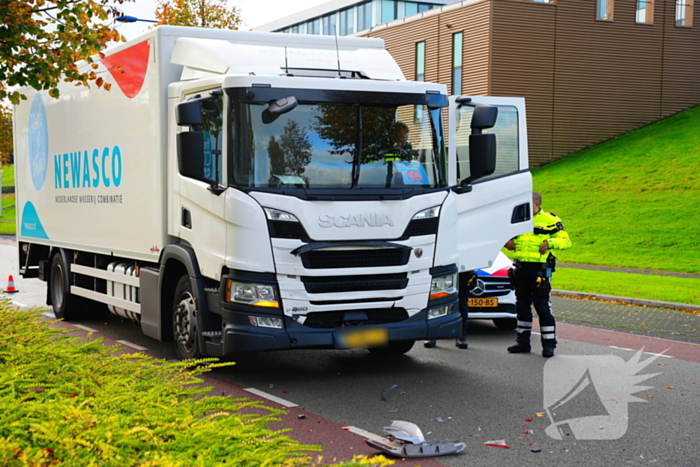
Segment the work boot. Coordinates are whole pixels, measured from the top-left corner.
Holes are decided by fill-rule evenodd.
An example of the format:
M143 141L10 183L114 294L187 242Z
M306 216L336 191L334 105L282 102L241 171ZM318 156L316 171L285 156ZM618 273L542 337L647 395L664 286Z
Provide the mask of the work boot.
M513 353L529 353L531 350L531 346L518 343L515 345L507 348L508 352Z
M436 340L428 340L424 342L424 347L427 348L435 348L436 346Z
M468 344L465 337L461 337L456 340L456 347L460 349L466 349L468 348Z
M544 346L542 352L542 356L546 358L553 357L554 355L554 347L552 346Z

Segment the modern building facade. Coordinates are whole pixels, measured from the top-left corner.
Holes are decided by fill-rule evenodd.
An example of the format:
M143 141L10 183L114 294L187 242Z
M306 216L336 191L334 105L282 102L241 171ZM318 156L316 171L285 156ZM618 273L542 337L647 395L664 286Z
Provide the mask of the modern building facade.
M255 28L256 31L292 33L298 34L345 35L351 35L369 29L374 26L409 16L423 13L432 9L454 2L458 0L334 0L275 21Z
M700 17L693 0L554 0L550 2L527 0L465 0L374 26L355 35L382 38L408 79L445 83L453 94L525 97L528 110L529 149L532 168L539 166L693 106L700 103Z

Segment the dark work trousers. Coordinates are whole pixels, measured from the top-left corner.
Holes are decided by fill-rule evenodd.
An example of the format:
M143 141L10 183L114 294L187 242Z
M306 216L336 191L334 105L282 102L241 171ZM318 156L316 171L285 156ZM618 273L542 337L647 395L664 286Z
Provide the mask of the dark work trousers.
M516 296L517 330L516 342L529 348L533 316L531 308L533 304L539 318L542 346L555 348L557 343L555 333L555 320L551 312L550 294L551 285L548 277L544 277L544 263L524 263L520 262L514 269L512 280Z
M476 273L471 272L459 274L459 311L462 318L462 326L461 337L465 338L467 333L468 323L468 316L469 310L468 303L469 291L472 285L472 280L476 277Z

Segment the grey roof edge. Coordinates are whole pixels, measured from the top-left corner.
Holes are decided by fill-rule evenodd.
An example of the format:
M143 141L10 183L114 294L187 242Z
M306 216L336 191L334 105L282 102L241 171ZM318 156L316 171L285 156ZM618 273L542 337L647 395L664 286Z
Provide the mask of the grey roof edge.
M552 295L571 298L578 297L589 298L603 300L611 300L625 303L631 305L646 306L656 308L665 308L675 310L695 310L700 311L700 305L696 305L670 302L653 300L641 299L634 298L600 294L572 291L556 290L552 288Z

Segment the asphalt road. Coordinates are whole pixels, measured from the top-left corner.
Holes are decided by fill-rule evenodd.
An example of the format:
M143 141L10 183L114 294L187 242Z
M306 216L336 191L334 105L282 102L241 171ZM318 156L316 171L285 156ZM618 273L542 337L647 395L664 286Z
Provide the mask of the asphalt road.
M470 327L468 350L455 349L453 341L440 341L437 349L426 349L418 343L408 354L398 357L376 357L363 350L296 351L259 353L239 359L234 367L218 370L206 381L225 393L254 395L243 390L249 388L291 410L279 427L293 427L292 437L322 446L338 460L348 458L352 453L373 452L351 431L382 435L382 428L397 419L416 423L429 440L463 441L467 446L465 453L430 459L414 459L401 465L416 465L483 466L599 465L604 466L641 465L697 467L700 463L700 347L691 343L562 323L558 326L559 346L555 358L543 359L536 339L531 354L509 355L505 349L513 342L514 332L497 330L490 322L473 322ZM142 347L162 358L175 358L170 344L159 343L142 335L138 327L113 317L106 321L63 324L79 330L93 329L124 346ZM10 298L22 306L42 306L45 299L45 284L35 279L23 280L17 276L14 245L0 240L0 279L12 273L19 292ZM557 300L558 311L565 313L568 301ZM504 440L509 449L483 443ZM296 418L299 411L309 415L305 420ZM568 400L569 389L577 393ZM557 430L551 423L562 422ZM630 400L631 392L639 399Z

